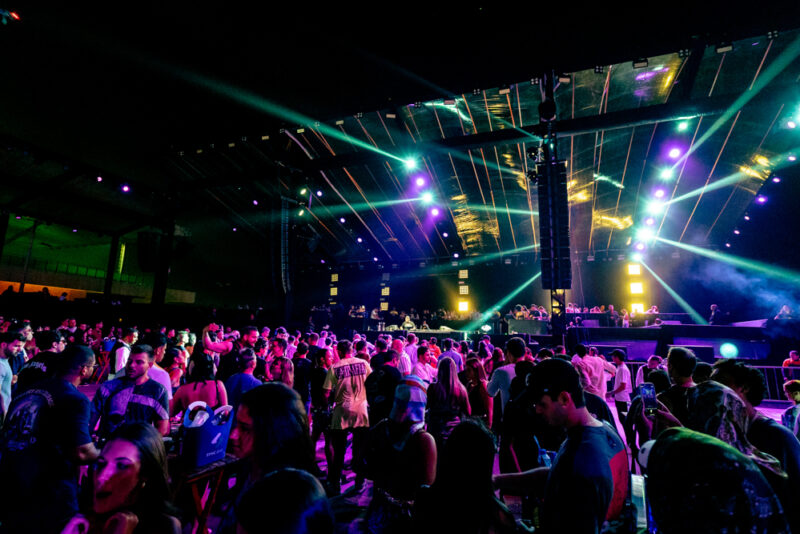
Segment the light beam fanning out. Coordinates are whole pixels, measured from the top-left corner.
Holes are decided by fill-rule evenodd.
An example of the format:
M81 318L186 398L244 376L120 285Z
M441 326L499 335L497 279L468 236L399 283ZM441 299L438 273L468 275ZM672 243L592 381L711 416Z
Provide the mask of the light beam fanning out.
M541 272L539 272L532 277L495 304L482 314L480 318L468 324L464 329L466 331L474 331L481 325L487 322L493 315L495 311L500 311L520 293L529 286L541 276Z
M673 289L643 261L641 263L647 270L659 283L675 300L683 310L689 314L696 323L703 325L707 325L709 323L697 312Z
M687 244L674 241L659 237L655 237L657 241L672 245L696 254L741 268L745 270L753 271L763 273L769 277L786 281L795 286L800 286L800 272L795 271L783 268L773 265L724 253L718 252Z

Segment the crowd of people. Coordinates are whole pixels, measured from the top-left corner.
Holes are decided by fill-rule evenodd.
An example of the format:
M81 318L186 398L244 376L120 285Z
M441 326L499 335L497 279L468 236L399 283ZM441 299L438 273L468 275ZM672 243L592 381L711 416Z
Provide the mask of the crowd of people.
M631 531L636 520L631 497L631 473L646 473L652 532L800 531L800 442L798 438L799 380L788 380L784 391L794 405L785 412L782 425L757 411L766 391L761 371L733 359L706 365L687 349L673 347L665 359L653 355L635 374L630 372L624 351L614 350L609 361L590 346L531 348L522 338L512 337L496 348L488 335L469 341L382 333L371 341L356 332L343 338L330 331L305 332L247 326L237 330L211 322L194 335L187 329L88 326L69 319L51 328L10 320L0 336L0 532L130 533L177 532L194 521L194 510L173 493L171 459L185 411L198 400L213 408L230 405L234 413L228 453L238 458L235 472L214 507L214 532L334 532L336 521L330 503L352 482L345 494L370 497L355 527L365 532L574 532ZM525 498L521 519L512 514L504 499L515 494ZM639 388L643 383L655 389L653 403ZM95 383L91 394L79 386Z

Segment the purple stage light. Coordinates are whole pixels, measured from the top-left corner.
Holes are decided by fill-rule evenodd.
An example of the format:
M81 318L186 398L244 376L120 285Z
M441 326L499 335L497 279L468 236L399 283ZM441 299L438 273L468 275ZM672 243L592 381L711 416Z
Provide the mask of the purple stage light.
M15 219L20 220L21 218L21 216L16 216Z
M636 250L641 251L643 251L645 248L645 244L643 243L637 243L635 246Z
M663 198L665 195L666 194L665 190L661 189L657 189L654 194L656 198Z
M740 230L736 229L735 229L733 233L736 235L740 235Z
M725 243L725 247L728 248L732 247L731 246L731 244L729 243Z
M768 200L766 196L762 195L760 195L756 198L756 202L760 204L765 204L767 201Z
M649 217L645 219L645 224L648 226L652 226L655 224L655 220L653 217Z
M450 237L449 236L448 232L443 232L443 234L442 234L444 238Z
M358 243L362 243L363 241L364 240L360 237L358 237L357 240Z
M744 218L745 221L750 221L750 217L749 215L745 215Z
M316 193L317 196L320 197L323 195L323 192L320 190L319 189Z
M439 216L440 212L441 211L437 208L432 208L431 213L431 215L435 217Z
M73 228L72 231L73 233L77 233L78 229L77 231L77 228Z
M343 224L346 222L346 221L344 217L340 217L339 222Z
M103 181L103 180L102 176L97 176L96 181L99 183Z
M376 262L378 262L378 257L373 257L373 261Z
M455 258L459 258L459 253L454 253L453 256Z
M258 206L258 202L257 200L253 200L252 202L254 206Z
M641 81L649 79L655 76L657 72L650 71L646 71L648 72L643 72L635 76L636 81Z
M233 227L232 230L233 232L237 232L237 227Z
M419 178L416 178L415 182L418 187L421 187L425 185L425 179L421 177L417 177Z
M668 153L669 157L673 159L677 159L681 154L682 152L680 148L671 148Z
M122 192L126 193L130 192L130 188L129 185L125 184L121 187Z
M325 264L326 263L324 259L321 259L320 262L321 264Z
M776 176L777 177L773 177L772 181L775 183L779 183L781 182L781 178Z

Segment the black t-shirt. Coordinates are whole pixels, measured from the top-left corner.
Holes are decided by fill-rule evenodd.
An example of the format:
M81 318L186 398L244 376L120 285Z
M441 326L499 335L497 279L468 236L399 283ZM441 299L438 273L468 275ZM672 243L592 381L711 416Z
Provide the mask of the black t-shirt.
M609 424L615 431L617 430L613 416L606 402L600 396L584 391L585 404L588 411L596 418Z
M313 367L310 374L310 392L313 409L323 409L327 407L323 386L327 376L328 372L325 368Z
M365 382L365 386L369 409L369 414L370 424L372 425L389 416L394 400L395 389L402 379L401 373L394 367L390 365L382 365L379 367L373 367L373 371L367 378Z
M388 351L384 351L376 354L370 359L370 364L373 369L374 370L378 368L387 363L389 359L389 355Z
M630 477L626 449L618 435L606 424L600 427L577 426L568 430L566 440L559 451L548 475L541 515L542 531L546 533L564 532L587 533L599 533L604 521L618 517L622 510L628 491Z
M313 368L311 361L304 357L296 357L292 359L294 367L294 388L300 395L304 404L308 403L310 398L311 382L311 372Z
M44 351L39 353L25 364L19 372L16 388L15 395L19 395L43 380L51 378L55 376L55 368L59 355L50 351Z
M14 399L0 437L0 519L6 532L59 532L64 525L78 510L77 465L69 458L75 448L92 442L89 432L90 404L88 398L77 390L74 385L60 378L54 378L40 383Z
M684 424L687 422L689 414L688 403L688 395L695 388L691 387L685 387L677 385L673 385L667 390L658 395L657 399L663 403L676 418Z

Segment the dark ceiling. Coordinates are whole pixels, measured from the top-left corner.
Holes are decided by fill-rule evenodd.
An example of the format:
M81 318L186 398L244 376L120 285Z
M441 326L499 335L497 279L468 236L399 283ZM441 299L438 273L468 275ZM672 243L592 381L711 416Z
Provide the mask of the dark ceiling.
M185 228L214 223L271 238L265 223L278 220L281 197L287 198L297 235L306 238L313 259L393 262L517 251L535 254L537 202L525 178L525 149L536 142L540 86L530 82L551 67L568 75L556 89L560 136L559 154L570 167L573 248L586 255L619 253L635 238L633 227L644 220L647 200L658 186L672 199L750 168L752 172L731 184L671 205L657 220L663 238L721 247L768 177L778 172L795 143L784 121L797 112L799 67L796 55L800 10L776 4L735 12L720 3L658 9L592 7L567 16L562 8L470 7L403 4L388 12L332 6L256 7L233 4L109 4L92 10L65 5L0 6L18 11L23 19L0 27L0 46L5 52L0 87L0 134L7 149L0 154L1 204L8 211L113 235L174 220ZM659 179L671 142L694 152L675 168L672 180ZM401 200L420 197L412 183L419 175L434 194L433 205ZM323 192L300 217L300 187ZM419 156L419 172L407 173L396 157ZM648 67L634 70L631 60L648 57ZM734 50L718 53L715 46L730 42ZM678 118L686 117L688 129L677 132ZM119 194L121 184L130 184L130 194ZM735 103L741 95L749 96L745 106ZM435 220L430 211L434 205L442 211Z

